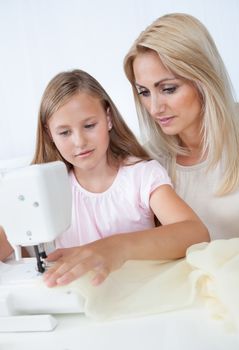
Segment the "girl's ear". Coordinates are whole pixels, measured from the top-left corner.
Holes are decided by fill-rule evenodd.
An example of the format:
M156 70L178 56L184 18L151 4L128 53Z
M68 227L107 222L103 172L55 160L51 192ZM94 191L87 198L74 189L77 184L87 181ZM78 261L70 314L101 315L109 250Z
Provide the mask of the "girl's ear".
M111 116L110 107L108 107L106 112L107 116L108 130L111 130L113 126L112 124L112 120Z

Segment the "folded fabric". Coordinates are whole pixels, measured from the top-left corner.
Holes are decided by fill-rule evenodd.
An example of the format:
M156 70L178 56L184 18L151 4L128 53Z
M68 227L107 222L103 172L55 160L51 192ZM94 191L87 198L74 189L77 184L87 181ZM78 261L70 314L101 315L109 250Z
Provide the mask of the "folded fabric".
M229 321L234 325L239 325L239 237L228 240L218 240L207 243L196 244L190 247L187 252L186 258L174 261L129 261L120 269L112 273L101 285L96 287L91 284L92 274L89 273L71 284L71 288L86 299L85 310L86 315L96 320L104 320L133 317L170 311L192 306L196 300L205 304L213 316Z
M198 288L198 293L200 297L205 303L213 317L223 320L229 329L239 329L239 246L239 237L227 240L216 240L204 246L199 244L193 246L188 249L186 260L190 266L200 272L203 277L203 282L201 285L201 289Z
M70 289L76 290L86 299L85 304L85 312L87 316L97 320L121 318L139 316L173 310L191 305L195 297L195 283L188 277L190 273L190 268L184 259L179 261L161 263L156 261L129 261L120 269L112 273L101 285L96 287L91 284L92 274L88 274L81 278L72 285Z

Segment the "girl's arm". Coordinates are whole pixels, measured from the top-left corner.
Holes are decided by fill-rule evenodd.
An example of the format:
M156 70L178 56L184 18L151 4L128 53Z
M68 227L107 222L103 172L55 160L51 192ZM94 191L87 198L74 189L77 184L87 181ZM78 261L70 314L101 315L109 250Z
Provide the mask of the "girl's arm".
M13 251L13 249L9 242L8 241L5 233L2 227L0 225L0 261L3 261L11 255Z
M45 280L48 286L61 285L67 284L89 271L93 270L95 273L92 283L96 285L104 281L110 272L120 267L128 260L147 260L170 259L176 259L184 257L187 249L191 245L197 243L210 240L208 232L206 228L194 212L176 193L169 185L163 185L158 188L151 194L150 203L151 209L160 221L162 225L148 230L114 235L91 243L80 247L71 248L58 250L48 256L49 261L57 261L54 265L45 275Z
M150 201L150 207L162 225L154 230L157 231L157 238L155 239L153 244L157 244L156 250L160 256L161 259L177 259L185 256L187 248L193 244L210 241L210 237L206 227L195 213L176 193L170 185L164 185L159 187L151 194Z

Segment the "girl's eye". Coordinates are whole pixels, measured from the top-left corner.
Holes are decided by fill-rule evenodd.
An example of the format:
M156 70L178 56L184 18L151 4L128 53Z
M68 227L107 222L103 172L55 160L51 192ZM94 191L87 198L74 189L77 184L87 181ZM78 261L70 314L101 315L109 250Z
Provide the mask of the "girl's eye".
M70 131L68 130L67 130L60 132L59 135L64 136L68 136L70 133Z
M172 86L172 87L163 88L162 91L167 94L172 94L176 91L177 87L176 86Z
M92 124L87 124L84 126L86 129L90 129L95 127L96 123L90 123Z

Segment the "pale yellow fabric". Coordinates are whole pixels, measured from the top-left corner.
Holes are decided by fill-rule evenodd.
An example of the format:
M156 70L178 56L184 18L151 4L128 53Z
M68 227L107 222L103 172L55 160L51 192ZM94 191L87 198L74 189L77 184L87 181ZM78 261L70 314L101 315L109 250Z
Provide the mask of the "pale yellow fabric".
M192 303L194 299L194 289L193 284L188 278L190 271L185 261L162 263L151 261L146 262L136 261L130 261L121 268L110 275L102 285L96 287L91 285L90 281L93 275L89 274L76 282L75 286L81 294L86 298L85 311L86 315L94 319L110 319L126 317L132 317L156 313L184 307Z
M84 296L86 300L85 309L86 315L97 320L125 318L158 313L189 307L197 300L203 305L207 306L212 316L224 319L234 325L239 325L239 237L228 240L219 240L195 245L189 248L185 259L167 262L149 261L129 261L120 269L110 274L104 283L99 286L91 286L92 274L88 274L71 284L71 289Z
M203 245L197 245L193 246L188 250L187 259L188 264L195 268L202 276L201 290L198 291L200 297L205 303L213 317L223 319L228 327L232 329L239 329L239 238L236 238L228 240L220 240L214 241L203 247Z

